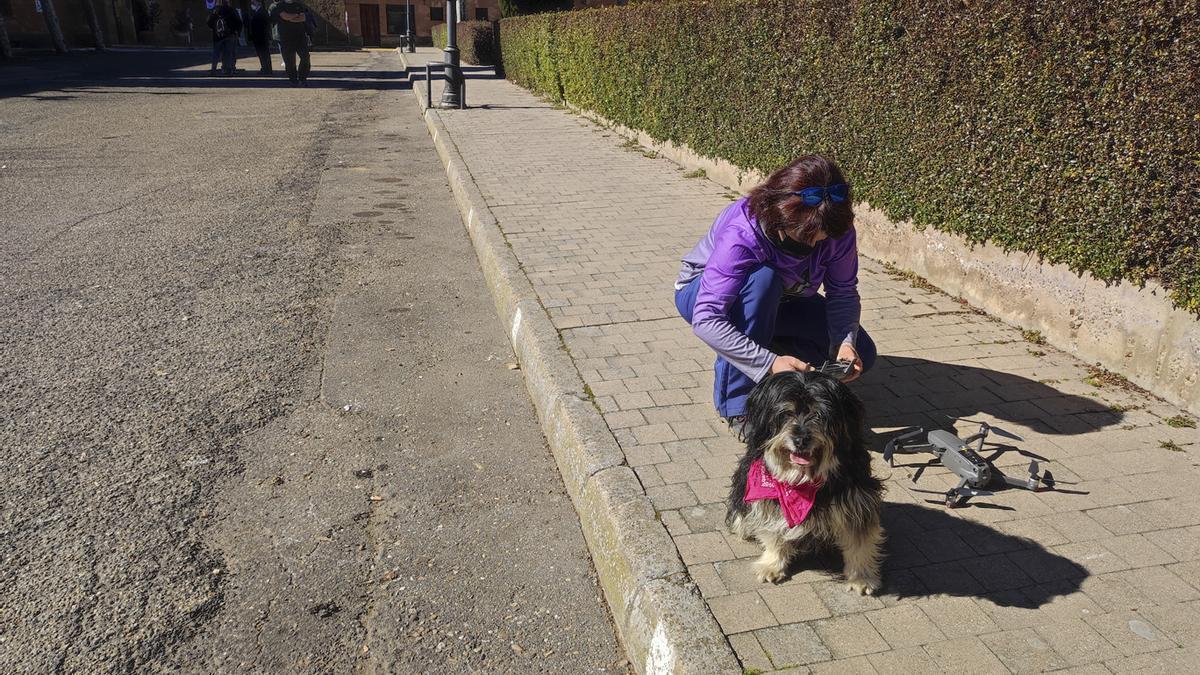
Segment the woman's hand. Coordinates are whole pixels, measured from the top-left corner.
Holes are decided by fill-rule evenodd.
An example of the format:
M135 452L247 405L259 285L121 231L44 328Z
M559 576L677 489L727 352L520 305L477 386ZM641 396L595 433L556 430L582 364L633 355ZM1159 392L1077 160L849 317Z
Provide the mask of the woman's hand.
M813 369L809 364L791 356L781 355L776 357L770 368L770 374L792 371L808 371Z
M851 382L859 378L863 371L863 364L856 351L850 343L843 343L839 348L837 355L837 361L847 361L853 364L842 381L846 383Z

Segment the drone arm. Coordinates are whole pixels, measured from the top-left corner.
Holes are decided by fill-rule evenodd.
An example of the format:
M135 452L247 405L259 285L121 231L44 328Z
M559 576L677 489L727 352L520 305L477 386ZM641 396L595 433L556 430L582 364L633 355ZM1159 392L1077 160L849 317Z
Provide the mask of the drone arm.
M889 441L885 446L883 453L883 459L890 463L894 454L898 451L902 454L909 454L913 451L908 448L903 447L905 441L918 437L923 431L922 427L896 437Z
M1008 486L1035 491L1037 490L1041 481L1039 476L1035 473L1031 473L1029 477L1024 479L1011 477L997 470L994 476Z

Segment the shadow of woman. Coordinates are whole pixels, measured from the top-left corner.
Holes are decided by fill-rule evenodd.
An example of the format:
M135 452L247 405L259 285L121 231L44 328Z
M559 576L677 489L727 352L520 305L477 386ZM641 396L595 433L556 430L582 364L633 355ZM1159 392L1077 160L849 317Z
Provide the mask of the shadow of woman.
M902 599L944 595L981 598L999 606L1032 609L1045 605L1056 597L1076 593L1089 575L1086 569L1069 559L1048 550L1034 541L1000 532L986 525L951 516L942 510L907 504L886 503L884 507L883 522L887 536L883 566L883 587L878 596ZM835 550L822 548L796 557L789 568L791 574L804 570L819 570L836 576L842 569L840 554Z
M953 418L969 418L980 415L1017 424L1040 434L1067 435L1086 433L1120 424L1125 415L1100 400L1059 391L1048 383L1009 373L963 365L943 363L917 358L898 356L881 356L872 370L852 387L865 404L870 428L921 426L930 429L952 427Z

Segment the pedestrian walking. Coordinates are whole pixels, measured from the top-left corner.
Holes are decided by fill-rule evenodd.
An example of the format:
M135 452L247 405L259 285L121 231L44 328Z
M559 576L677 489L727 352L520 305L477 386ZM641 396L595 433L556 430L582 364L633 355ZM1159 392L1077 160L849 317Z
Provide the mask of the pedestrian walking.
M858 256L850 187L838 165L824 156L812 155L797 159L722 211L707 234L684 258L675 286L676 308L692 326L693 332L716 352L714 398L718 413L740 434L747 399L755 384L774 372L807 371L831 358L853 363L845 381L856 379L875 363L876 345L860 325L861 303L858 291Z
M271 5L269 13L273 28L279 41L288 78L293 85L305 85L311 67L308 42L307 19L308 8L298 0L278 0ZM297 56L300 60L297 67Z
M253 45L260 63L260 73L270 75L272 71L270 41L271 36L270 19L260 0L254 0L251 4L251 11L249 24L250 40Z
M236 53L238 42L238 35L242 28L242 22L239 16L230 5L230 0L221 0L208 17L207 24L212 33L213 47L213 52L211 73L215 75L217 71L217 62L219 57L223 73L227 76L232 76L236 70Z

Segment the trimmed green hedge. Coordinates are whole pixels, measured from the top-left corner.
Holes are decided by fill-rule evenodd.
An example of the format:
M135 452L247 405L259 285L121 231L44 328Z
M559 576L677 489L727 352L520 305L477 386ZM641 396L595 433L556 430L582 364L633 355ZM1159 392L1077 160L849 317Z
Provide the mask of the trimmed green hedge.
M500 26L505 73L515 83L705 154L766 173L802 154L818 152L835 156L853 179L858 196L893 217L1031 253L1108 281L1159 278L1180 306L1200 313L1200 4L1192 0L1045 0L1037 3L1000 0L721 0L659 3L502 19Z
M456 32L458 47L460 51L460 60L465 63L477 65L498 65L499 61L494 34L494 23L486 21L467 21L458 23ZM446 23L433 26L433 36L434 46L438 49L444 49L447 41L447 32Z

